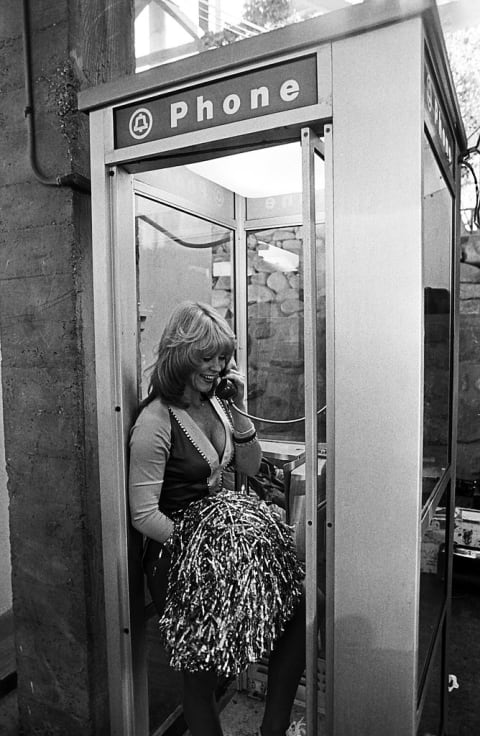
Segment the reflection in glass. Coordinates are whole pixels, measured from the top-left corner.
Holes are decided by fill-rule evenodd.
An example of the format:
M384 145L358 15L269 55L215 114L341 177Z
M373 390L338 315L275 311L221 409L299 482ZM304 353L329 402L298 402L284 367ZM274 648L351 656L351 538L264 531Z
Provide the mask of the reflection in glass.
M230 230L200 218L141 196L136 196L136 235L137 241L139 312L140 327L139 348L141 364L142 392L144 396L148 382L148 370L155 360L155 353L162 330L174 306L187 299L210 303L233 325L233 236Z
M444 611L446 603L446 549L448 541L448 514L450 494L450 487L449 485L422 536L421 549L420 599L419 618L419 676L426 670L428 654L437 634L439 623Z
M453 201L445 180L426 138L423 151L424 173L423 245L424 289L424 311L425 315L424 338L424 462L423 503L427 500L431 491L447 466L450 424L451 382L451 269L452 247L452 219Z
M442 645L438 646L430 666L429 678L420 723L417 732L417 736L440 736L443 732L441 727L442 723L443 680L443 654Z
M303 250L302 227L298 225L251 231L247 234L248 262L248 392L249 410L253 415L284 421L304 416L304 347ZM326 394L325 373L325 248L324 225L317 226L317 274L318 306L317 341L318 371L317 386L319 407L324 407ZM304 422L283 425L266 424L261 427L262 438L295 441L305 441ZM319 428L319 441L325 441L325 418L321 416Z

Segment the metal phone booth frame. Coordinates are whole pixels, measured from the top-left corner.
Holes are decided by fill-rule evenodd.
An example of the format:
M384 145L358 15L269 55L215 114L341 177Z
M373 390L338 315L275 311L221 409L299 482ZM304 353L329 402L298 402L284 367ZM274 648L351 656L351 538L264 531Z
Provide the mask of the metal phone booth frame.
M438 733L445 733L447 692L445 654L448 624L454 494L458 319L459 154L467 149L434 2L414 0L408 4L391 2L359 5L166 65L80 93L80 108L90 114L96 361L105 585L112 734L144 736L149 732L143 622L143 586L137 542L131 544L126 496L128 430L137 400L137 319L132 181L134 172L285 141L302 140L305 271L305 335L307 622L307 723L309 736L316 734L316 481L317 471L315 329L316 302L314 229L313 160L318 153L325 158L327 282L327 541L326 726L329 736L410 736L421 732L422 714L433 690L438 690ZM452 234L448 257L450 307L447 456L425 499L424 424L424 205L425 146L437 167L451 203L445 216ZM419 665L422 541L440 504L445 513L445 589L429 634L424 661ZM271 90L268 106L248 105L250 90L264 84ZM215 99L215 115L195 117L195 99ZM236 300L246 299L239 282ZM240 323L240 365L244 358ZM431 673L440 661L440 679Z

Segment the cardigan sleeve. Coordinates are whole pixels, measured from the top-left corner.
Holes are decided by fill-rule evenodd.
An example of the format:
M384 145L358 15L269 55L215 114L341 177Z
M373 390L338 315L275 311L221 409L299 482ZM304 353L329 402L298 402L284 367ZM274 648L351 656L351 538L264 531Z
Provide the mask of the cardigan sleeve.
M165 467L170 452L171 440L170 418L167 407L155 399L151 404L147 405L140 414L132 430L130 440L129 491L129 500L132 525L140 532L146 536L162 543L166 541L173 531L173 521L158 509L163 484Z

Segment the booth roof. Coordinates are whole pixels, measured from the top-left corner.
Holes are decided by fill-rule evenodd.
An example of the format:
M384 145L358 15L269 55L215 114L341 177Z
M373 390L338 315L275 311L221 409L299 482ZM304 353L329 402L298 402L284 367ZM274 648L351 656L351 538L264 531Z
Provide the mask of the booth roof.
M87 112L159 93L163 90L197 83L202 78L233 73L254 62L267 64L280 57L356 35L421 16L424 20L427 35L429 39L436 69L442 86L446 92L445 101L450 109L461 152L467 150L467 142L447 56L442 28L435 0L411 0L406 4L400 0L386 0L380 4L361 3L221 47L203 52L81 91L78 97L78 104L81 111Z

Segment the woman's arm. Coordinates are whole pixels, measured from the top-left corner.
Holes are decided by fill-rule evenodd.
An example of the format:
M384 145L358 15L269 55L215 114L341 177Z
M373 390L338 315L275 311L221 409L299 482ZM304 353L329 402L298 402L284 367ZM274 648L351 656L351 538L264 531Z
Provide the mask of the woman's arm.
M165 465L170 451L170 422L167 409L155 401L155 406L149 405L142 411L132 431L130 443L129 490L129 499L132 525L141 533L163 544L173 532L173 522L164 514L158 508L163 482Z
M244 397L245 387L243 374L239 372L233 359L232 358L224 376L235 384L236 393L231 404L231 413L233 425L233 439L235 447L235 462L236 470L251 476L255 476L260 467L262 451L257 437L255 428L252 422L249 418L244 416L242 412L246 412Z
M238 472L242 472L249 476L255 476L260 468L262 453L256 434L252 436L251 433L245 437L240 435L234 430L233 438L235 449L235 467ZM236 414L234 409L231 414Z

